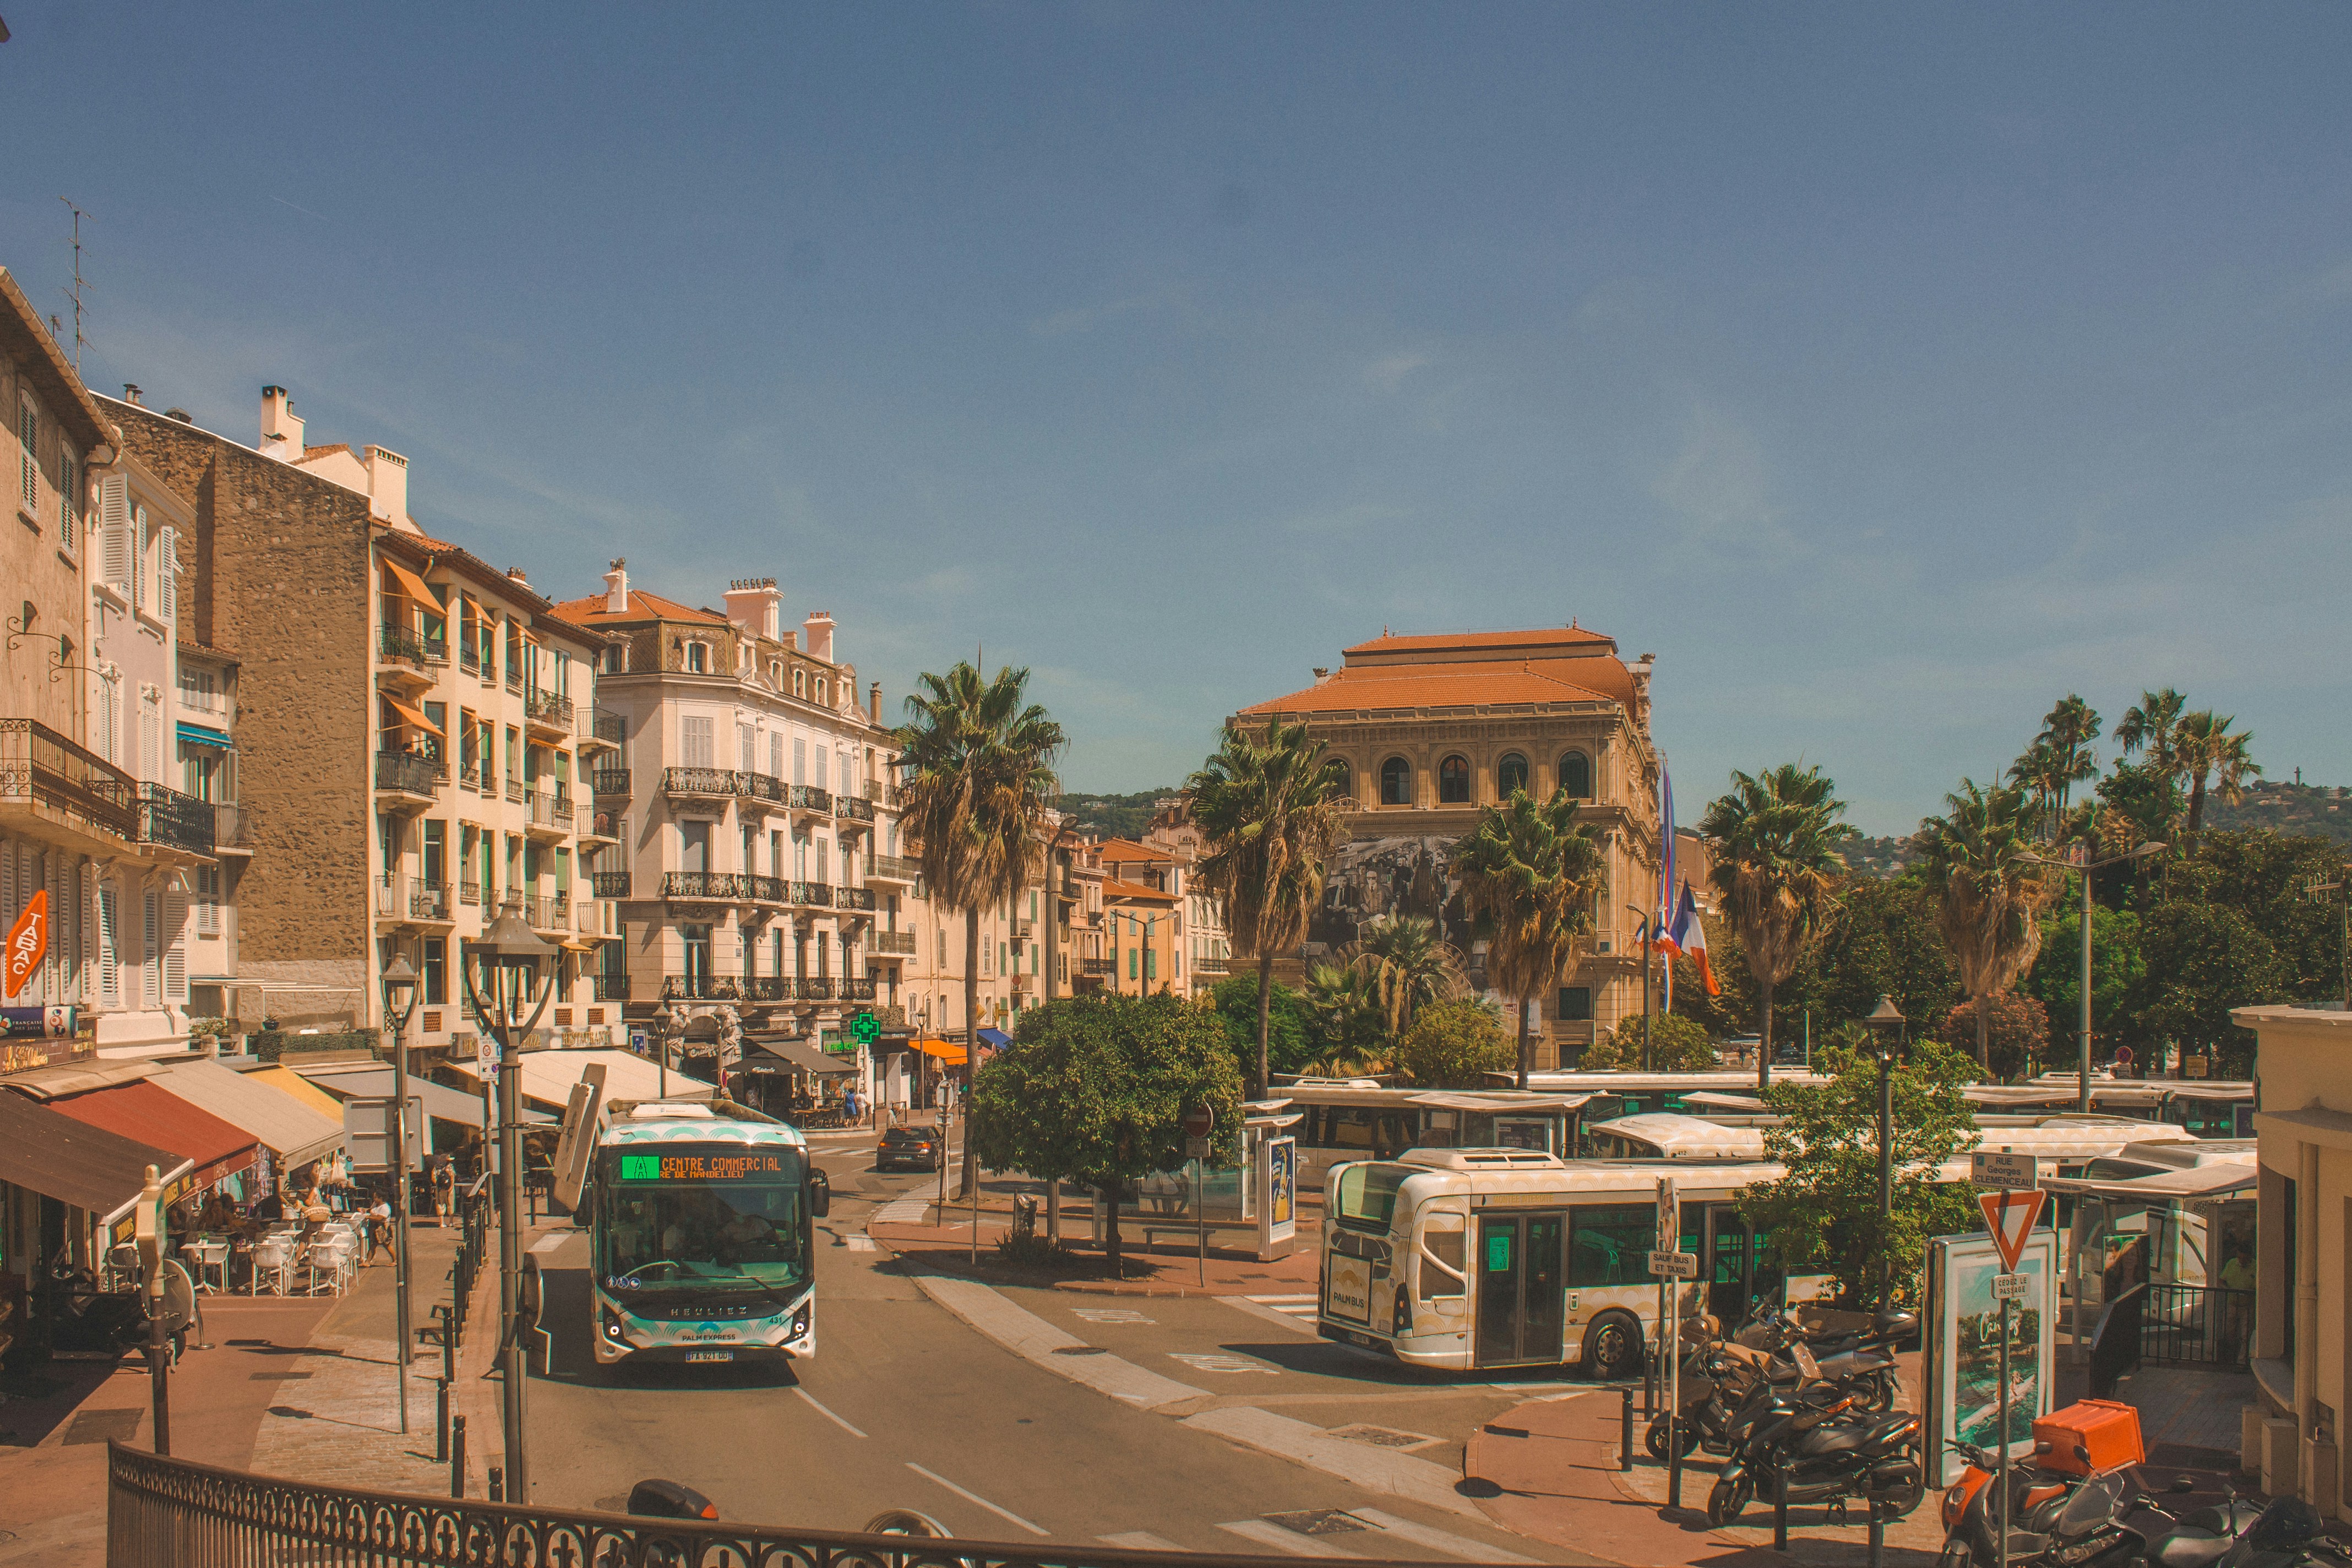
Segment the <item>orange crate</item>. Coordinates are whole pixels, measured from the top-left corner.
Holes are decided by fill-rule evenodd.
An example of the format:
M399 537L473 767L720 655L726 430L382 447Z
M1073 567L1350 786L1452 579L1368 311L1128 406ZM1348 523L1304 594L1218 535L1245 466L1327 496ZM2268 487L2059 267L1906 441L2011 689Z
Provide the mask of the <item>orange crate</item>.
M2114 1401L2086 1398L2033 1422L2034 1463L2042 1468L2073 1474L2104 1474L2146 1461L2138 1414L2134 1406ZM2087 1470L2076 1451L2078 1447L2087 1450L2091 1459Z

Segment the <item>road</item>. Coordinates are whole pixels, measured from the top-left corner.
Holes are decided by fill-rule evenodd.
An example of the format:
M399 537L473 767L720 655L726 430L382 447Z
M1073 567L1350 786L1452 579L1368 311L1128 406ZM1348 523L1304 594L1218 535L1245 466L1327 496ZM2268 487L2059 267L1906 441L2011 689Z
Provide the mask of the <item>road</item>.
M1108 1398L1007 1351L929 1299L890 1253L864 1237L872 1211L889 1199L927 1190L937 1178L874 1173L870 1142L815 1143L835 1195L819 1237L819 1354L788 1366L595 1368L587 1344L585 1237L551 1238L540 1253L555 1344L551 1373L534 1377L529 1401L536 1500L557 1507L620 1508L635 1480L659 1475L698 1487L730 1518L856 1530L887 1509L917 1509L961 1536L1013 1542L1045 1539L1210 1552L1420 1560L1595 1562L1500 1531L1473 1512L1379 1493ZM1120 1299L1043 1290L1005 1292L1047 1321L1205 1392L1192 1410L1245 1403L1329 1426L1356 1423L1407 1435L1377 1439L1458 1469L1462 1437L1477 1421L1528 1396L1528 1385L1454 1387L1423 1381L1316 1339L1276 1310L1202 1299Z

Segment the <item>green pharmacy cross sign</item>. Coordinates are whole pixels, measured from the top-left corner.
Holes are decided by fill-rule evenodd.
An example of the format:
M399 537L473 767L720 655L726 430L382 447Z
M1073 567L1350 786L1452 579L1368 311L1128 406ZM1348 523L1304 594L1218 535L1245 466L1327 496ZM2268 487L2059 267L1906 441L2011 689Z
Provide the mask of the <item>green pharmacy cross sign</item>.
M862 1011L852 1019L849 1031L861 1045L871 1046L878 1039L882 1031L882 1025L871 1011Z

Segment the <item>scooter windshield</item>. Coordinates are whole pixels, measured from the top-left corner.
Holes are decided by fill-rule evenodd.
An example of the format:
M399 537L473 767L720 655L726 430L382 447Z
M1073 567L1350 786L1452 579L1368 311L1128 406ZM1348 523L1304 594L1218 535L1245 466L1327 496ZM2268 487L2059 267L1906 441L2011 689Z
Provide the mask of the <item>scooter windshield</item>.
M2075 1538L2088 1533L2111 1519L2126 1483L2120 1473L2089 1479L2066 1503L2055 1522L2054 1533L2061 1538Z
M2285 1496L2271 1502L2221 1562L2220 1568L2234 1568L2265 1555L2292 1553L2321 1533L2323 1521L2315 1510L2302 1500Z

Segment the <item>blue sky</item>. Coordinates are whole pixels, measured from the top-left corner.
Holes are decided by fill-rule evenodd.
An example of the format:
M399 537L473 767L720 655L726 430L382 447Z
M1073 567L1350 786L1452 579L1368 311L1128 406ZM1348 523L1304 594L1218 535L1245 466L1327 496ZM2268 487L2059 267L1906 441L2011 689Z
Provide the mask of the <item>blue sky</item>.
M851 657L895 705L916 671L971 655L1023 663L1076 741L1064 771L1076 788L1139 789L1179 780L1234 708L1288 690L1376 632L1583 623L1659 657L1657 729L1686 804L1719 790L1726 770L1802 757L1830 769L1867 831L1906 831L1961 774L1996 772L2070 689L2114 718L2143 687L2170 683L2239 717L2272 773L2352 783L2345 584L2352 559L2352 13L2338 7L1335 6L134 7L7 1L0 258L48 309L69 273L61 193L89 208L89 379L251 441L260 384L291 387L313 441L378 441L409 455L416 515L562 595L590 592L615 552L642 586L711 603L730 575L776 574L793 610L830 609Z

